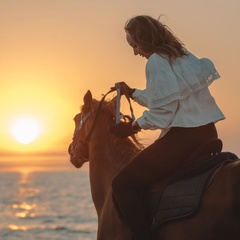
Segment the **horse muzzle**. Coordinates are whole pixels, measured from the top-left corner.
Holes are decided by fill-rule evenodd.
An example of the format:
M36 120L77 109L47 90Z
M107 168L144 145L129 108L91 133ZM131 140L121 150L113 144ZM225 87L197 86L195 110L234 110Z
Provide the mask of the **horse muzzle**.
M81 168L84 163L89 161L89 159L88 146L85 144L81 142L80 144L75 147L74 148L73 143L70 144L68 150L68 152L70 156L70 162L77 168Z

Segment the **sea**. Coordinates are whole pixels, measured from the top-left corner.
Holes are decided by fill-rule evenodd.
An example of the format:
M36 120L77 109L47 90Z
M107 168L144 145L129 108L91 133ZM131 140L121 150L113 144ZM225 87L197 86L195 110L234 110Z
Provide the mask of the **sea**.
M10 172L0 172L0 240L96 240L97 222L97 215L91 197L88 171L45 171L23 172Z

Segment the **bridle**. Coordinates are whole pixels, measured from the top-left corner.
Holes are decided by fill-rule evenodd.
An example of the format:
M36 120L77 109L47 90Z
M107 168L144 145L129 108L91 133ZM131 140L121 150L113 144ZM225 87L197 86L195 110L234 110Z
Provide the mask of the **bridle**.
M95 117L92 124L90 129L86 137L82 140L78 140L80 132L83 127L85 122L86 122L93 112L93 110L91 110L84 115L84 117L80 112L80 122L74 131L72 142L69 146L68 150L69 156L70 154L71 159L76 161L79 159L83 160L84 162L88 161L89 157L88 147L88 143L97 124L97 121L101 111L103 103L107 95L115 91L117 91L117 95L116 114L116 123L114 124L118 124L123 116L120 112L120 103L121 95L120 86L115 85L117 86L111 88L106 94L104 94L100 102L96 111ZM130 107L131 115L132 120L136 119L133 113L133 109L131 104L130 99L127 93L124 93L129 103Z

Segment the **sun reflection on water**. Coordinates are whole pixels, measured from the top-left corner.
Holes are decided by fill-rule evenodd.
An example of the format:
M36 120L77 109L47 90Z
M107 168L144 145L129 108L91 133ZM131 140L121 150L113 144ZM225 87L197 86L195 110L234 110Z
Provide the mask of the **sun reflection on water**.
M27 231L28 229L26 225L24 225L21 219L25 219L30 218L32 219L36 217L36 213L38 210L38 195L40 191L35 185L34 187L34 181L32 177L32 173L27 171L25 172L26 171L22 172L21 173L18 183L18 190L16 194L15 202L11 205L12 211L13 216L16 221L9 223L8 228L9 229L13 231Z
M25 202L21 203L23 204L14 204L13 203L12 208L17 209L31 210L32 209L36 207L36 204L29 204Z
M23 226L18 226L13 224L9 224L11 225L8 225L8 228L11 230L15 231L19 230L26 231L27 229L27 227Z

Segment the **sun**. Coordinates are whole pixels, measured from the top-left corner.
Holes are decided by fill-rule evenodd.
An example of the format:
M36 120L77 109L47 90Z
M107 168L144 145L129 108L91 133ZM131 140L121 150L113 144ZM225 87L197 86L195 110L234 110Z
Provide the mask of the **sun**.
M13 135L17 141L23 144L28 144L34 141L40 134L40 127L38 123L35 119L26 117L22 118L20 118L15 120L13 123L11 130L11 131Z

